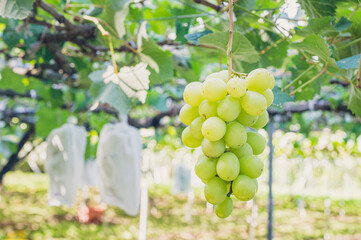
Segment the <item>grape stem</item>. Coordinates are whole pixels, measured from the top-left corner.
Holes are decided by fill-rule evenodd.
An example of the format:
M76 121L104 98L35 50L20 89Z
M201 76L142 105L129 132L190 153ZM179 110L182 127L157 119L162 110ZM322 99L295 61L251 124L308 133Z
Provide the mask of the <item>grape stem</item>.
M228 9L230 25L229 32L229 38L227 52L227 59L228 75L228 79L230 79L233 71L232 56L232 50L233 32L234 28L233 11L234 5L237 0L229 0L229 11Z
M229 198L233 192L232 187L233 181L231 181L230 190L228 194L227 195Z

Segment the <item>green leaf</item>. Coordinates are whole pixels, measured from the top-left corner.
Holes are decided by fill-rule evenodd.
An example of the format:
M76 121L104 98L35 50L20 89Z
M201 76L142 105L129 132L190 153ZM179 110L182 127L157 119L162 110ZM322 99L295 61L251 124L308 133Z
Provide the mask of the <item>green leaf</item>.
M35 126L36 131L36 135L40 137L46 138L51 131L55 128L59 127L67 121L68 115L68 111L59 109L49 108L45 107L43 108L39 108L36 113L36 116L37 120Z
M259 61L259 55L249 40L242 34L238 32L234 32L233 35L232 50L233 56L235 61L243 61L251 63ZM229 31L220 32L209 34L200 38L198 42L202 44L214 47L226 53L227 49L229 36Z
M198 44L198 39L202 37L211 33L213 33L212 31L207 29L207 30L199 32L189 33L191 34L186 34L184 37L193 44Z
M307 15L311 18L316 18L324 16L334 16L336 11L336 0L299 0L298 2L300 3L301 7L305 10Z
M333 58L331 58L331 52L325 40L318 35L312 34L303 40L303 42L297 43L292 43L291 46L297 49L305 51L313 55L320 57L320 58L323 62L328 63L331 65L335 65L335 62Z
M348 108L352 111L352 113L360 117L361 117L361 90L357 88L357 87L352 84L351 86L351 90L348 104Z
M341 18L339 20L335 25L336 30L340 32L346 30L351 26L352 22L343 16L341 16Z
M156 84L162 83L170 80L173 76L173 66L172 55L170 51L164 50L157 45L153 40L143 38L142 43L140 49L140 55L143 61L149 65L147 69L151 72L150 78L149 76L151 85Z
M96 75L97 77L99 73L99 70L98 72L94 72L89 76L93 81L93 83L90 90L92 95L94 99L94 104L101 103L107 103L113 107L120 113L126 115L127 115L130 109L131 102L130 100L119 86L113 83L111 83L105 84L101 76L99 79L95 79Z
M7 67L5 67L2 71L0 77L0 89L11 90L15 91L19 93L24 93L26 89L26 81L23 81L24 78L25 80L24 76L14 73L11 68Z
M124 22L129 10L128 8L130 1L131 0L121 0L123 1L115 0L92 0L93 4L104 6L104 9L102 13L99 17L101 19L107 22L111 27L116 29L120 38L125 34Z
M335 18L330 16L325 16L327 17L314 18L309 20L308 26L296 32L301 36L308 36L312 34L318 34L324 36L335 36L338 34L338 30L333 26L331 24Z
M257 0L244 0L236 2L236 5L238 5L248 10L254 10L256 5Z
M157 89L154 88L149 91L146 103L163 112L167 110L167 108L166 101L169 96L167 93L162 93L157 90Z
M18 19L23 19L27 17L30 14L33 7L33 2L36 0L0 0L0 16L2 17Z
M273 91L274 96L274 100L272 104L274 106L280 108L282 107L284 103L288 102L292 102L294 101L293 98L286 93L284 92L282 92L281 88L280 88L276 86L272 91Z
M359 66L361 54L359 54L346 58L342 59L336 62L339 68L344 69L357 69Z

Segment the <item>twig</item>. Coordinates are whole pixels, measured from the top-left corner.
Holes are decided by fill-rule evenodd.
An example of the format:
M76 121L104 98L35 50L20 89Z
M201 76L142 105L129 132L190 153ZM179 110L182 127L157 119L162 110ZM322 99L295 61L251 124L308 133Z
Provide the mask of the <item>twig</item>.
M233 33L234 28L233 11L235 1L233 0L229 0L229 11L228 9L229 17L229 23L230 21L229 30L229 38L227 50L227 59L228 75L228 79L230 79L233 71L232 55L232 51Z
M70 30L74 28L74 25L69 21L62 15L60 14L47 4L41 0L37 0L36 3L37 5L45 11L52 15L59 23L64 23L65 26L67 30Z
M312 70L315 66L316 65L311 65L311 66L299 75L291 82L285 86L282 90L283 91L285 91L286 90L300 79L307 73Z
M294 95L296 92L300 90L304 87L311 83L317 79L325 73L328 67L328 63L326 63L326 64L322 71L312 78L294 90L290 93L290 96Z
M221 6L216 5L205 0L194 0L195 3L201 4L211 8L218 12L222 9Z

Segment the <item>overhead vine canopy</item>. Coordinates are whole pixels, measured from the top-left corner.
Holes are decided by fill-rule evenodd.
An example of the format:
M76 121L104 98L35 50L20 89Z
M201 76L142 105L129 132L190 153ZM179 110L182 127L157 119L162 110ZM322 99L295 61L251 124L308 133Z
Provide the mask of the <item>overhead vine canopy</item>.
M226 68L228 33L227 1L213 0L177 0L173 1L123 0L1 0L0 19L0 66L1 70L0 87L1 135L6 137L1 139L0 151L6 158L20 147L18 138L27 130L38 139L44 139L52 129L66 122L69 116L76 116L79 123L87 126L91 136L97 133L105 123L122 115L129 115L129 122L136 127L157 127L167 125L179 126L179 120L172 118L168 121L162 121L164 116L176 116L183 90L187 82L203 81L205 76L211 72ZM320 109L350 111L355 115L361 116L360 70L361 12L359 1L313 0L286 1L278 0L249 0L236 2L234 8L233 66L235 71L248 73L252 69L259 67L270 69L276 77L275 98L273 114L284 111L302 112L306 103L290 105L286 102L313 100ZM350 115L352 124L360 121ZM308 110L313 108L306 104Z

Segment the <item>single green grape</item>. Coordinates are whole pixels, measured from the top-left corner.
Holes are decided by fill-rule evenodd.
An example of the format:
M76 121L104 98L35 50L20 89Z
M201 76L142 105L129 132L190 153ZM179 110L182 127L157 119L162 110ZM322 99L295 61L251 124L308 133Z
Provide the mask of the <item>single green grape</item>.
M211 78L218 78L222 80L226 83L228 82L228 70L222 70L222 71L209 74L206 79Z
M201 130L202 126L204 122L204 119L201 117L197 117L197 118L193 120L189 127L190 127L191 134L196 138L200 139L204 138L203 137Z
M274 99L274 95L271 89L268 88L268 89L261 93L265 98L267 103L267 107L268 107L272 104Z
M246 93L247 89L246 84L246 80L236 76L229 80L227 84L227 88L229 95L235 98L239 98L243 96Z
M181 109L179 115L181 122L188 126L192 123L193 120L199 116L198 107L191 106L187 104L185 104Z
M253 116L258 116L262 114L267 108L267 102L264 96L261 94L257 92L251 91L247 91L247 92L241 99L242 109L250 115Z
M264 164L258 157L254 156L245 156L239 159L240 167L240 174L246 175L251 178L257 178L262 174L264 166Z
M240 99L239 98L235 98L231 96L227 95L224 99L219 102L217 109L217 115L222 119L225 121L229 122L235 120L238 116L241 110L240 101Z
M192 106L199 106L199 105L204 99L202 95L202 92L203 84L199 82L192 82L185 87L185 89L183 93L183 98L186 103Z
M227 182L218 177L214 177L205 184L204 193L206 200L210 203L216 205L214 204L219 204L223 202L226 199L227 195Z
M230 148L229 151L235 154L237 157L239 159L245 156L252 156L253 154L253 150L251 146L246 142L247 143L244 143L241 147L237 148Z
M250 72L246 78L247 89L251 91L262 92L266 90L267 88L271 88L272 89L274 85L274 78L271 73L267 70L262 68L258 68Z
M218 103L216 102L210 102L206 100L203 100L199 106L199 113L202 118L207 119L214 116L217 116L217 109Z
M251 127L255 129L258 129L262 128L267 125L267 124L269 120L269 115L267 111L266 111L258 117L258 119Z
M253 180L254 179L252 179L245 175L239 175L233 182L232 187L233 193L237 199L238 199L242 201L246 201L250 200L255 196L257 189L258 188Z
M266 145L266 141L264 137L260 134L256 132L248 132L247 135L247 143L252 147L253 153L254 155L258 155L262 153L264 150Z
M190 127L187 127L183 130L181 138L183 143L188 147L191 148L197 148L197 147L201 146L202 141L202 137L201 139L196 138L191 134Z
M205 138L211 141L216 141L220 139L225 135L226 129L226 123L221 119L217 117L211 117L207 119L206 119L203 124L202 127L202 133Z
M247 113L243 110L242 109L239 115L238 114L237 121L239 122L243 125L246 126L250 126L254 124L258 119L258 116L252 116Z
M240 169L239 161L236 155L230 152L224 152L219 158L216 168L218 176L222 179L226 181L231 181L235 179L238 176Z
M202 89L203 96L205 99L211 102L216 102L221 100L226 96L227 92L227 86L225 82L221 79L217 78L208 78L204 81L203 86L203 91Z
M221 139L217 141L209 141L208 139L204 138L201 144L202 151L205 156L212 158L217 158L224 153L224 152L226 148L225 144L224 139Z
M233 210L233 201L230 197L226 197L226 198L222 203L215 205L215 213L217 216L218 217L223 219L224 218L228 218L226 217L230 216Z
M224 137L226 144L231 148L238 148L242 146L246 142L247 138L247 132L245 127L238 122L236 121L235 121L228 124L227 127L226 133Z
M195 165L195 172L198 177L204 182L207 182L211 179L216 176L217 172L216 171L216 167L218 159L216 158L208 158L207 156L201 155Z

